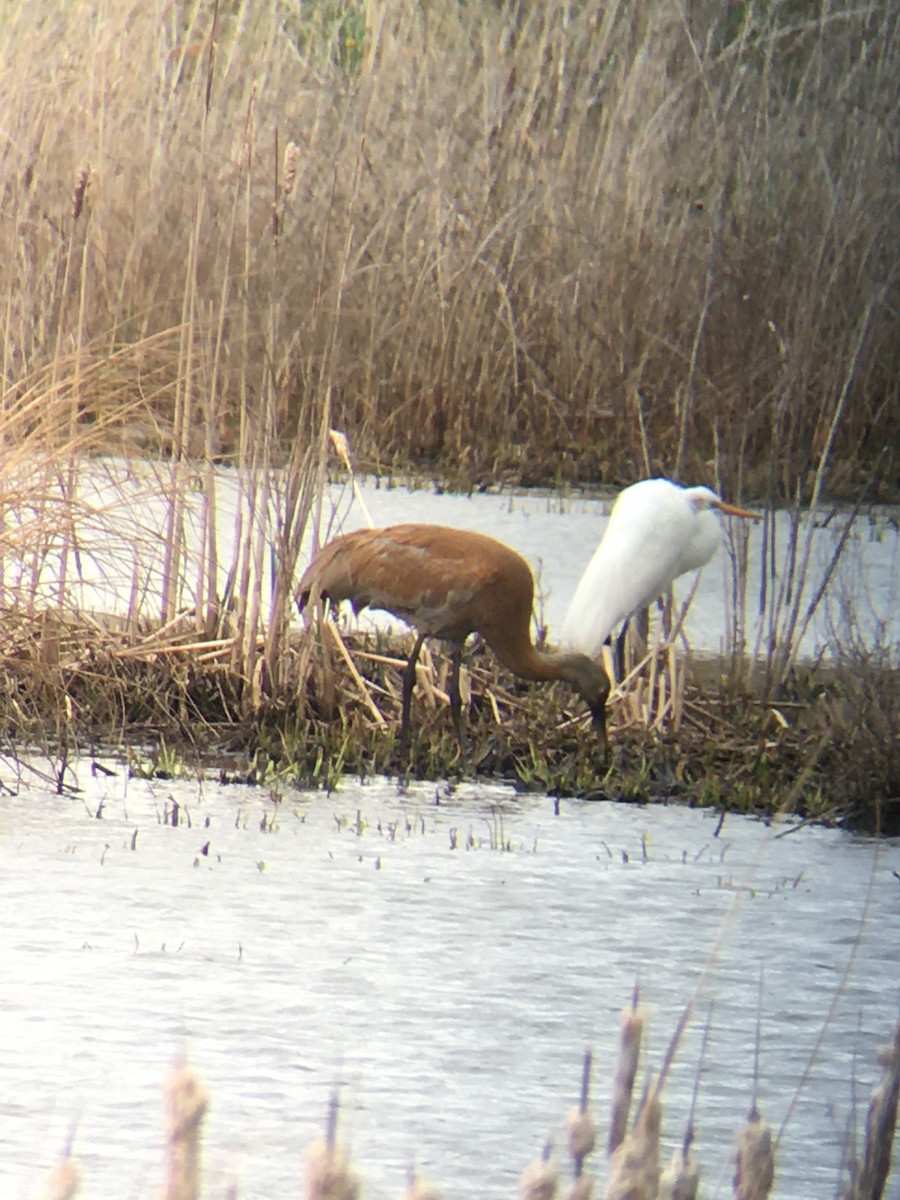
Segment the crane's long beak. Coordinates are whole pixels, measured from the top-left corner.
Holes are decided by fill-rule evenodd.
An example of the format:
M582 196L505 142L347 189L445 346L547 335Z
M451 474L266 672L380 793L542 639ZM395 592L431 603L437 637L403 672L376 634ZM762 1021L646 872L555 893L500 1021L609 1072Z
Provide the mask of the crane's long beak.
M721 500L717 500L716 506L719 510L729 515L737 517L758 520L763 519L761 514L732 505Z

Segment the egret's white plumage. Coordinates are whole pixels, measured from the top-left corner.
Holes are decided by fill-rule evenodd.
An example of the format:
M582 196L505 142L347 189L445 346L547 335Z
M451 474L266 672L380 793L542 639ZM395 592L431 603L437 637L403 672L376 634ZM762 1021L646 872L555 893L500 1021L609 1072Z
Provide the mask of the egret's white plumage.
M722 534L717 515L719 511L742 517L756 517L754 513L723 502L711 489L703 486L686 488L662 478L641 481L623 490L615 501L605 533L578 584L564 620L561 643L596 658L612 629L639 609L652 603L678 576L706 565L721 544Z

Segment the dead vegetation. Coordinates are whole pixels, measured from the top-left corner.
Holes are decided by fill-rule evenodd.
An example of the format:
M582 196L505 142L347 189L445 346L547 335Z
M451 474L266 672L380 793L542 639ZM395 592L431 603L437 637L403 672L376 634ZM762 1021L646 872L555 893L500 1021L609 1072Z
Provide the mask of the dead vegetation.
M896 725L898 706L897 672L857 665L854 672L801 676L805 691L778 703L683 676L678 703L679 721L649 721L640 688L614 693L610 714L611 755L603 757L583 706L564 686L525 685L504 671L488 651L475 649L466 662L464 688L469 695L464 746L456 738L445 691L448 662L438 648L424 654L415 695L409 757L399 747L401 676L411 641L382 634L341 633L332 625L322 641L310 633L293 635L280 657L278 683L263 690L232 665L240 634L199 639L189 625L141 637L75 619L16 620L7 612L0 644L0 714L4 716L7 758L36 745L62 766L77 748L117 751L127 757L136 747L152 748L194 770L217 765L226 776L263 784L277 774L301 784L335 788L344 772L362 777L393 772L428 779L481 775L508 780L520 789L642 803L672 801L767 816L779 812L886 833L897 831L900 763Z
M682 1145L663 1168L661 1132L666 1071L678 1046L685 1022L679 1022L661 1071L654 1077L648 1076L638 1101L634 1096L645 1019L636 998L624 1011L607 1150L605 1200L691 1200L698 1195L702 1169L691 1149L694 1137L693 1112L688 1115ZM176 1064L165 1081L166 1180L162 1193L164 1200L198 1200L202 1193L202 1126L210 1097L195 1071L183 1061ZM871 1094L862 1147L848 1156L841 1200L882 1200L889 1177L900 1086L900 1022L892 1032L891 1042L877 1052L884 1073ZM519 1200L551 1200L559 1194L570 1200L590 1200L596 1181L592 1159L597 1143L596 1123L590 1111L589 1096L592 1056L585 1054L580 1102L560 1123L571 1174L568 1184L552 1138L545 1143L541 1156L527 1166L520 1177ZM305 1156L307 1200L357 1200L364 1188L346 1147L338 1140L338 1098L332 1095L325 1136L309 1145ZM751 1100L747 1120L735 1132L733 1200L766 1200L772 1190L777 1166L778 1140ZM79 1194L81 1176L70 1145L43 1183L42 1200L71 1200ZM441 1189L411 1172L404 1200L441 1200ZM226 1194L237 1197L236 1183Z
M383 471L412 464L463 487L495 482L623 484L652 473L717 484L733 499L808 500L816 487L843 498L896 496L898 428L897 227L896 85L900 36L894 7L870 1L811 16L798 4L672 6L655 0L603 9L557 4L400 4L170 3L161 16L133 0L107 12L40 0L4 7L0 61L2 224L0 228L4 406L70 387L72 402L62 433L138 404L141 410L110 424L109 443L242 461L262 424L271 454L285 462L297 437L311 440L323 417L349 433L365 467Z

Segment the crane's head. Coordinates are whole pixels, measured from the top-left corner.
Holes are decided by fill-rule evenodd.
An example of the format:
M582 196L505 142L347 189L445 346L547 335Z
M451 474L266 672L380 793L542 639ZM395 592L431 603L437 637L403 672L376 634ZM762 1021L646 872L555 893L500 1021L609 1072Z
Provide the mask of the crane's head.
M584 654L573 652L560 655L558 660L561 670L559 676L567 681L586 703L591 712L594 727L603 750L607 749L606 714L606 704L611 688L610 680L605 670L598 662Z

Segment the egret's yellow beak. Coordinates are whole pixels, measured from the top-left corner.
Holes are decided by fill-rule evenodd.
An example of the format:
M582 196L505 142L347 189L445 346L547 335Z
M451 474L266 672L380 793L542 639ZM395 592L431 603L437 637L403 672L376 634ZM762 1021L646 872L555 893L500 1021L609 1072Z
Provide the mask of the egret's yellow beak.
M721 511L731 516L757 520L762 520L762 514L756 513L725 502L721 500L717 500L714 505Z

